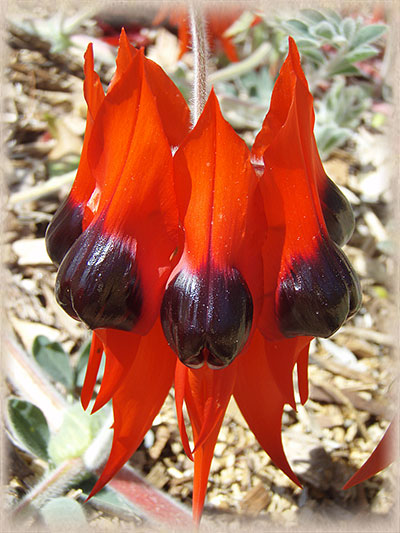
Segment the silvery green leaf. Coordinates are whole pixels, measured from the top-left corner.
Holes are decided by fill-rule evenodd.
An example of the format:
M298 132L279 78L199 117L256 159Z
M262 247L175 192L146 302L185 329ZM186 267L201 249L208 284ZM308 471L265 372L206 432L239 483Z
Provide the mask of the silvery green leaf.
M353 38L356 28L356 23L354 19L350 17L347 17L341 21L341 29L343 34L349 42L351 42Z
M322 127L315 127L315 133L318 149L323 160L327 158L332 151L334 149L341 146L350 138L352 134L352 130L346 128L342 128L335 125L329 125Z
M303 22L297 19L290 19L286 21L285 20L284 24L289 30L293 30L298 34L305 36L309 36L309 30L307 25Z
M82 506L77 501L67 497L58 497L49 501L40 509L40 513L46 525L50 530L55 531L59 530L66 531L78 531L83 528L85 530L88 524Z
M30 402L11 397L7 403L7 412L10 429L14 437L29 451L33 454L47 461L48 459L48 451L47 451L50 434L47 422L41 410Z
M385 33L387 29L386 25L373 24L373 25L364 26L360 27L356 33L351 43L351 49L354 49L360 46L371 42L376 40Z
M312 48L304 48L299 46L299 49L302 54L318 65L323 64L325 60L325 58L323 54L318 49Z
M328 40L332 39L336 32L334 27L330 22L326 21L322 21L316 25L312 27L312 34L316 35L320 37L323 37Z
M79 403L75 403L65 411L63 422L58 432L52 435L49 442L48 449L49 456L53 463L57 465L68 459L79 457L83 454L90 444L99 428L107 413L103 410L92 415L84 411Z
M324 8L324 10L325 18L331 22L332 24L338 28L342 20L341 16L335 10L328 8Z
M239 18L235 20L231 26L224 32L224 37L233 37L243 32L248 31L252 24L254 20L254 14L248 11L244 11Z
M356 48L351 50L346 54L345 53L344 59L348 61L349 63L353 63L357 62L376 56L378 52L377 48L371 45L365 44L367 45L362 45Z
M360 73L359 69L352 65L351 64L347 59L342 59L339 63L331 65L331 67L328 72L329 77L330 76L335 76L340 74L345 75L359 75Z
M35 338L32 349L33 357L39 365L54 381L62 383L67 389L71 389L73 385L73 372L69 362L69 358L60 344L56 342L52 342L44 336L41 335Z
M311 50L309 49L314 50L320 46L320 42L316 39L311 36L310 36L306 38L301 37L296 39L296 44L299 49L306 50L304 49Z
M319 11L312 9L304 9L302 10L301 11L301 15L305 18L311 23L318 23L324 20L326 20L324 15Z

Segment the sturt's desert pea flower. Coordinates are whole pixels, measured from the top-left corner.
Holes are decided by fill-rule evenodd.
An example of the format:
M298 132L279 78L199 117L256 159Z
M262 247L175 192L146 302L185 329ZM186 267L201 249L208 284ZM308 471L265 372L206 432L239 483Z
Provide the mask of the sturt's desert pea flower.
M174 384L178 423L185 452L194 462L193 513L196 522L201 518L213 452L228 403L232 395L265 452L295 483L300 484L286 458L281 441L281 420L285 402L295 407L292 373L297 364L301 403L305 402L308 394L307 373L309 343L314 336L330 336L359 308L361 297L358 279L340 248L349 238L355 224L348 202L324 172L313 134L314 116L312 101L294 40L290 40L289 54L276 81L268 114L251 151L223 117L213 89L196 124L190 127L189 109L177 88L160 68L130 45L122 30L114 77L105 95L94 71L91 45L86 52L84 92L88 105L88 118L81 160L72 191L51 222L46 237L49 254L58 268L56 298L65 311L94 331L88 366L81 398L86 409L92 396L103 351L106 358L105 373L93 408L94 412L112 399L114 417L112 450L92 495L105 485L137 449ZM194 447L190 446L183 415L184 402L192 425Z

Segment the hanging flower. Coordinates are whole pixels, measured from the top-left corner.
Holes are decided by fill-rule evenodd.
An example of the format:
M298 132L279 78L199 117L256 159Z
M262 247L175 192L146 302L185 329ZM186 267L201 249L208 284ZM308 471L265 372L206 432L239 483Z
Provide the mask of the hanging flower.
M339 246L351 235L353 220L348 203L325 174L314 142L312 101L293 39L273 93L271 107L251 152L223 117L213 90L193 130L189 131L189 111L180 93L160 68L131 46L122 31L116 73L105 96L99 90L98 79L94 73L91 47L86 54L86 96L90 113L79 170L69 199L56 215L47 233L47 246L59 268L56 286L57 301L71 315L95 330L81 400L86 409L92 396L103 349L106 355L106 369L93 411L113 399L114 435L110 457L91 495L104 486L138 448L174 383L178 425L186 454L194 461L193 516L200 521L213 452L226 409L232 395L262 447L292 481L299 483L284 454L281 437L281 419L285 402L295 406L292 379L293 368L297 364L301 402L306 402L308 347L313 336L330 336L360 305L359 282ZM194 448L190 448L182 410L185 402L193 432Z

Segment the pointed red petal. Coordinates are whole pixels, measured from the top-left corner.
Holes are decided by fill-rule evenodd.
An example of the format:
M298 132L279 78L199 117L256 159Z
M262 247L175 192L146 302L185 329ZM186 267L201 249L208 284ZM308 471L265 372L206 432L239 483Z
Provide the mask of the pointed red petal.
M85 78L84 83L84 96L88 106L88 112L90 115L91 121L94 121L100 106L104 98L104 91L99 76L94 70L93 45L90 43L84 55L85 60L84 67Z
M175 376L175 402L177 415L178 425L180 433L182 444L185 452L189 459L193 461L193 456L190 447L185 424L183 414L183 404L186 392L186 388L188 367L182 364L178 361L176 365Z
M200 521L205 499L209 474L215 446L222 423L223 417L218 420L218 421L208 438L194 453L194 469L193 492L193 500L192 509L194 522L198 524Z
M265 341L265 351L270 369L275 382L287 404L288 402L295 411L296 405L294 396L293 379L293 369L299 357L299 355L304 349L308 354L308 348L311 338L307 337L297 337L289 339L285 339L281 341Z
M203 112L194 128L174 156L174 160L179 208L185 225L186 241L186 250L190 250L190 257L185 258L195 267L207 261L211 249L213 260L216 266L224 267L228 257L231 262L240 262L240 252L243 248L243 234L246 228L247 218L257 181L249 160L249 149L223 117L215 94L212 89Z
M308 87L307 82L301 67L300 58L294 39L289 38L289 54L281 69L279 76L275 84L271 99L270 109L265 119L261 130L257 136L252 151L253 158L256 163L263 165L262 160L265 151L275 138L276 132L285 125L294 98L301 98L299 117L301 129L304 134L301 139L306 156L305 161L307 172L315 178L321 202L324 218L330 236L340 247L348 241L354 229L354 216L349 203L341 192L325 173L318 151L313 132L315 117L313 107L313 99Z
M93 331L92 337L92 341L89 356L87 368L84 381L81 392L81 402L84 409L86 410L91 399L93 395L94 390L100 365L103 352L103 344Z
M301 350L297 359L298 384L301 404L303 405L307 402L309 392L308 385L308 364L309 344L302 350Z
M145 59L145 71L149 85L156 99L157 106L165 133L171 146L175 147L179 146L189 131L190 127L190 110L185 100L180 91L159 65L149 59Z
M88 106L87 121L80 162L75 179L68 197L58 209L46 231L46 248L51 259L58 267L73 244L79 237L86 226L92 218L92 213L87 213L86 205L95 187L95 180L88 165L87 156L88 145L94 122L99 108L104 98L104 93L98 76L94 71L94 66L92 45L89 44L85 56L84 73L85 71L84 93Z
M185 231L185 247L179 263L171 274L161 309L162 324L169 343L184 363L193 368L202 366L206 353L200 350L207 345L208 364L214 367L226 366L244 349L256 321L263 295L262 276L262 263L260 248L265 229L263 225L262 205L257 195L257 180L250 163L248 148L222 116L214 91L211 91L208 101L196 125L186 138L174 156L174 163L178 204Z
M171 149L164 132L154 96L145 75L143 53L137 53L106 96L97 114L88 148L88 162L98 185L88 205L94 216L91 222L64 259L57 278L57 299L67 312L87 324L91 329L114 328L146 334L156 319L165 284L173 264L171 259L178 245L179 226L174 186Z
M347 318L356 312L361 302L360 286L356 276L346 258L329 236L322 211L317 181L315 141L312 133L314 118L311 95L301 68L299 56L293 40L290 40L289 54L282 68L274 89L270 109L254 147L254 155L264 154L265 170L260 182L268 228L264 251L264 287L265 299L259 326L267 339L279 339L279 330L285 337L306 336L331 336ZM274 257L269 258L270 250L274 250Z
M108 403L134 363L141 340L141 336L128 332L120 331L112 329L100 329L95 332L102 342L106 357L105 369L99 392L96 398L92 411L94 413Z
M251 345L247 352L237 359L237 373L234 391L234 396L240 409L250 428L263 448L275 464L279 468L295 483L301 487L299 480L293 472L287 460L282 446L281 431L281 422L285 400L277 386L270 370L264 350L264 341L260 333L256 331L253 337Z
M367 461L362 466L347 482L343 487L344 490L348 489L368 479L390 465L398 456L398 447L396 447L397 438L397 419L391 422L383 437Z
M153 328L146 337L142 338L137 355L128 373L115 393L113 399L114 421L114 435L112 449L106 465L99 479L91 492L90 497L97 493L125 463L141 443L146 433L150 429L153 419L159 411L172 384L176 360L175 356L168 347L163 336L159 322L157 322Z
M195 446L193 454L194 458L193 512L194 519L197 523L200 519L206 493L208 477L215 445L227 406L231 397L236 376L236 363L234 362L226 368L219 370L212 370L205 365L198 370L187 369L186 374L185 400L192 426ZM177 365L182 365L179 361Z

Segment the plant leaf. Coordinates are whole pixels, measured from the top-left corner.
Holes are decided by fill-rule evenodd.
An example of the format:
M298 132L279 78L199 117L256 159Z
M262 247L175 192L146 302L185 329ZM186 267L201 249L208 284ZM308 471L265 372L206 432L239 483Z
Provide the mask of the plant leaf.
M48 445L50 434L47 422L41 410L32 403L16 398L9 398L7 407L10 426L11 431L16 438L28 451L44 460L48 461Z
M345 53L344 59L348 61L349 63L353 63L364 60L368 58L373 57L377 55L378 51L374 46L368 45L363 45L351 50L346 55Z
M58 497L49 501L41 508L40 513L48 528L53 531L60 530L60 529L65 530L76 531L80 528L87 528L87 521L81 505L77 501L67 497Z
M312 28L312 33L321 37L323 37L329 40L332 39L336 32L334 27L330 22L326 21L322 21L316 25Z
M387 27L386 25L373 24L373 25L364 26L359 29L356 33L351 43L351 49L355 49L361 45L377 40L386 31Z
M32 349L33 356L39 365L54 381L62 383L69 391L73 385L73 373L68 357L63 348L59 343L50 341L47 337L41 335L35 338Z
M63 422L58 432L52 435L48 447L48 453L51 460L57 465L68 459L79 457L84 453L92 441L107 415L108 410L104 409L92 415L84 411L80 403L76 403L65 411Z

